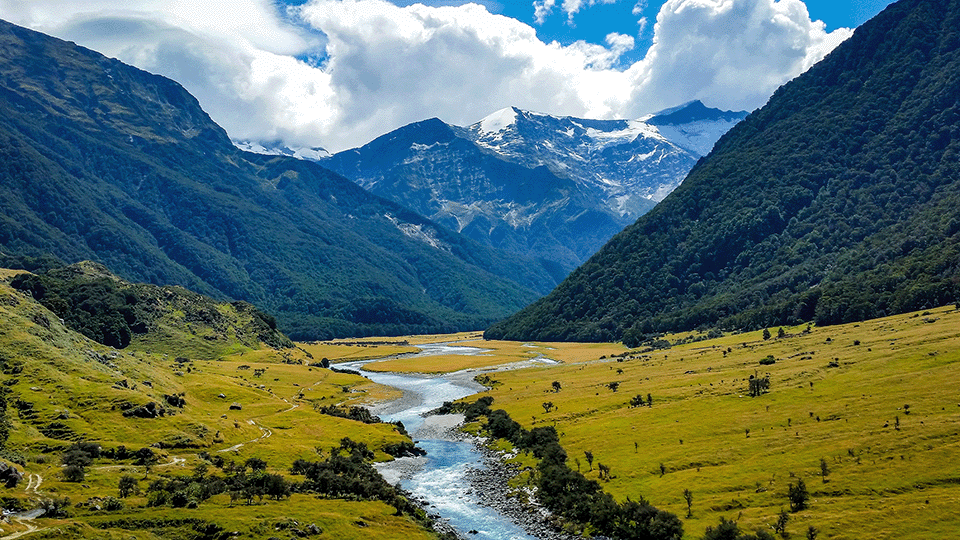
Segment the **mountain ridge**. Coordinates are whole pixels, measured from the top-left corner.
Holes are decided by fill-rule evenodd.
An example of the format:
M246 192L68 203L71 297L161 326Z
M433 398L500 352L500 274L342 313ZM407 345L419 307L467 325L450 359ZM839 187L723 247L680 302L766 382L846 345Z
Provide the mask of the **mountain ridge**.
M780 88L766 105L721 137L711 154L699 162L682 184L655 209L613 239L549 295L487 330L486 337L527 340L622 340L634 345L659 332L714 326L735 330L808 321L831 324L943 305L960 297L959 161L955 157L960 147L960 86L949 74L960 68L960 43L952 29L960 19L960 1L941 6L927 0L901 0L855 31L853 36L810 70Z
M694 149L709 143L747 113L731 113L707 108L699 102L692 102L679 109L698 108L685 114L700 120L700 126L689 125L691 133L669 126L685 147L674 144L659 133L658 128L639 120L595 120L553 116L510 107L497 111L467 127L449 125L436 118L408 124L359 147L334 154L320 162L375 193L409 207L481 243L537 259L558 280L595 252L604 242L649 209L677 185L699 156ZM699 136L699 145L689 142Z
M176 284L221 299L246 300L276 315L284 331L300 338L421 332L478 328L546 292L557 280L532 262L478 245L395 203L376 196L318 164L283 156L267 156L240 151L178 83L106 58L96 52L6 23L0 23L0 193L0 251L18 255L52 254L68 263L88 259L103 263L126 279L163 285Z

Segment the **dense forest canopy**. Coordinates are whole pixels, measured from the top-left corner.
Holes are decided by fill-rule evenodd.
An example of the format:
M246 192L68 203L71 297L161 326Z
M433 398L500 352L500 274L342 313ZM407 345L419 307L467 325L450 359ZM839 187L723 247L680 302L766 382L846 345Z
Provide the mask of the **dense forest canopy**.
M681 186L652 211L616 237L546 297L487 330L487 338L642 342L653 333L706 327L751 328L813 320L818 324L849 322L948 303L958 298L960 271L960 1L902 0L856 30L853 36L807 72L780 88L768 103L722 137L711 154L699 162Z

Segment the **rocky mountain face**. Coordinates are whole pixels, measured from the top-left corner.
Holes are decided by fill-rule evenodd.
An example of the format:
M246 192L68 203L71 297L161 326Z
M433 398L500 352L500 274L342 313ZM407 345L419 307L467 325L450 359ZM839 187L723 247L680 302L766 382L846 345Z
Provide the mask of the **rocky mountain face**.
M503 109L468 127L457 127L432 119L404 126L361 147L323 158L320 162L375 193L409 207L450 228L484 244L533 257L561 278L589 257L612 236L637 219L677 186L687 173L720 135L745 117L746 113L724 112L694 102L639 120L592 120L539 114L514 108Z
M245 300L276 316L281 330L296 338L451 331L480 328L546 293L558 281L537 263L478 244L398 204L376 196L318 164L285 156L268 156L240 151L178 83L131 67L87 49L0 21L0 254L31 256L51 254L67 264L87 259L105 264L125 280L183 287L221 299Z
M729 131L676 189L649 213L615 237L549 295L487 331L487 337L526 340L618 340L635 345L664 332L704 328L747 329L812 321L821 325L855 321L938 306L960 300L960 80L956 75L960 70L960 1L900 0L857 29L853 36L805 73L780 88L766 105ZM661 116L669 122L676 112Z

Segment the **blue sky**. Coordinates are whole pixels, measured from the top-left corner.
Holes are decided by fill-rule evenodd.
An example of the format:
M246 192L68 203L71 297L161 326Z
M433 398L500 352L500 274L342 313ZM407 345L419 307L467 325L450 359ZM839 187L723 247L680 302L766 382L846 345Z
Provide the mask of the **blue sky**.
M433 117L458 125L469 125L505 107L515 106L542 113L589 118L636 118L695 99L725 110L752 110L763 105L778 87L803 72L851 35L852 29L887 6L886 0L693 0L475 0L473 4L457 0L305 0L0 0L0 18L83 45L106 55L178 81L199 100L206 111L236 139L325 147L333 152L361 145L405 124Z

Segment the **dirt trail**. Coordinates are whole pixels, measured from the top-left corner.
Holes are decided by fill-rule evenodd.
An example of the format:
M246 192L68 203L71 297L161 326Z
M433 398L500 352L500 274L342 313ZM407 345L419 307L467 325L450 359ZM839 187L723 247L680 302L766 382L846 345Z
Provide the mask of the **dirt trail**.
M25 489L26 492L36 493L42 483L43 479L39 474L30 473L28 476L28 483Z
M228 448L217 450L218 453L237 451L245 445L255 443L272 436L273 431L266 427L258 424L253 420L247 420L248 424L258 427L261 431L261 436L245 442L237 444ZM297 407L295 406L283 412L287 412Z
M33 511L11 515L10 517L12 521L16 522L25 527L25 530L16 532L0 537L0 540L11 540L42 530L46 530L46 528L40 529L31 523L32 520L43 515L43 510L31 510Z

